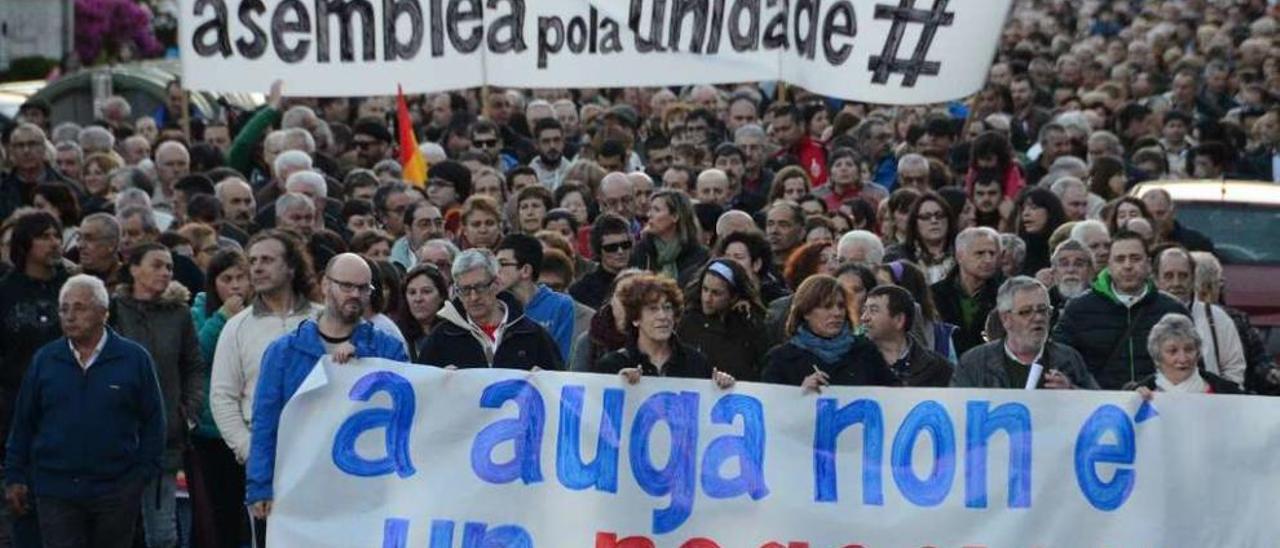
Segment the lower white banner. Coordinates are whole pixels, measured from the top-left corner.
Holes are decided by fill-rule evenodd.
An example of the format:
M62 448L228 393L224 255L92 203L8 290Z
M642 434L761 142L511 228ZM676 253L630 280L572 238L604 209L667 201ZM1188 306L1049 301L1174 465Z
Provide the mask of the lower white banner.
M1159 395L1147 405L1134 393L988 390L830 388L819 394L802 394L801 388L743 383L724 391L707 381L646 378L629 387L617 376L497 370L451 371L379 360L364 360L355 365L319 364L282 413L268 545L279 547L412 547L782 548L876 546L1275 546L1280 535L1275 502L1280 483L1280 401L1256 397Z

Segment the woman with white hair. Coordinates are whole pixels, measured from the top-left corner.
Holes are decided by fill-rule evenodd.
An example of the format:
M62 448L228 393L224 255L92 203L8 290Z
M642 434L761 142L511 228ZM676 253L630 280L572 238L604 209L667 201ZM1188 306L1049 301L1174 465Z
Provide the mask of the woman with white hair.
M1191 320L1184 315L1171 313L1164 316L1151 330L1147 344L1149 352L1155 363L1156 373L1127 387L1134 389L1145 399L1151 400L1156 392L1210 394L1238 394L1243 393L1235 383L1217 375L1199 368L1202 340Z

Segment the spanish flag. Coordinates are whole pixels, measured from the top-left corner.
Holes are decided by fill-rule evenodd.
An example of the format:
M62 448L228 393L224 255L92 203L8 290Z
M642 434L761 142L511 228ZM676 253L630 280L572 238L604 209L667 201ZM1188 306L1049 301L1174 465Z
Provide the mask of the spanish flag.
M398 84L397 89L397 116L398 140L400 148L399 159L403 169L403 178L419 188L424 188L427 181L429 166L425 158L419 149L408 107L402 88Z

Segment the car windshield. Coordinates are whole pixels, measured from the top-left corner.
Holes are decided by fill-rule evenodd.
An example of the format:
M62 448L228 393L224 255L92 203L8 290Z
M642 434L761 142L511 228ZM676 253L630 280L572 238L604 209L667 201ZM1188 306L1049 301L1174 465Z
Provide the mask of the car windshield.
M1179 222L1202 233L1211 239L1215 246L1216 255L1226 264L1257 264L1280 263L1280 240L1277 236L1277 231L1280 227L1280 206L1260 204L1191 202L1178 204L1176 216Z

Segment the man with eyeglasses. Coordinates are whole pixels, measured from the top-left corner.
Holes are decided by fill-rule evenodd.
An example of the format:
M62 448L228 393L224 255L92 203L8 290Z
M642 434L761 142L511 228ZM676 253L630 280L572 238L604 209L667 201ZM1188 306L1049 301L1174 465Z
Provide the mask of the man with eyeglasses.
M601 213L612 213L623 218L631 225L633 234L639 234L642 227L636 219L635 188L633 183L627 175L621 172L613 172L606 175L601 181L598 202L600 206Z
M424 344L419 360L423 364L454 369L483 368L500 368L529 370L540 369L560 370L563 363L559 349L547 331L527 316L518 300L510 294L499 290L499 263L497 257L488 250L476 248L462 252L454 261L451 270L454 281L454 298L445 303L437 316L441 322Z
M403 224L407 229L405 235L396 240L391 250L390 261L400 265L407 271L417 265L418 260L415 252L427 241L445 237L445 219L440 209L429 201L419 201L404 211L403 218Z
M1080 354L1074 348L1048 339L1049 321L1053 311L1046 288L1038 280L1025 276L1017 276L1003 283L998 290L996 308L1005 332L1005 337L973 348L962 355L951 380L951 387L976 388L1039 389L1099 389Z
M381 358L404 362L409 361L403 342L375 328L373 324L362 319L372 291L372 273L365 260L356 254L342 253L330 260L321 283L325 300L324 308L317 320L303 320L296 329L272 342L262 357L261 377L252 401L253 416L250 449L247 465L246 501L255 517L266 520L270 513L274 494L272 490L280 416L283 409L321 358L329 354L344 362L346 357L366 358ZM354 348L354 354L347 357L345 349Z
M498 286L500 290L511 294L525 310L526 316L544 328L556 342L563 362L569 356L575 331L575 310L573 300L568 296L554 291L539 282L544 255L542 245L538 239L526 234L510 234L503 239L496 248L496 255L499 261Z
M375 118L367 117L357 121L353 127L352 146L356 151L359 167L371 169L379 162L389 157L390 145L392 137L384 121Z
M13 129L6 144L9 160L12 167L0 177L0 219L6 219L15 209L33 203L36 185L48 182L59 182L70 186L71 182L61 175L46 159L47 142L44 131L34 124L24 123Z
M634 238L626 220L616 214L605 213L598 216L592 226L590 241L592 252L598 263L598 268L583 276L569 288L569 294L579 303L598 310L604 303L606 295L617 274L627 267L634 244Z
M505 149L502 133L494 123L486 120L478 120L470 126L470 138L473 150L483 155L485 164L506 173L519 165L516 155L512 152Z
M64 337L50 342L38 350L18 396L5 463L6 497L11 512L29 518L38 505L41 537L47 546L85 546L125 548L132 545L138 516L144 500L144 488L150 479L160 474L164 447L165 417L163 400L151 357L143 348L107 329L108 293L102 281L86 274L70 278L60 292L57 313ZM39 545L39 541L15 535L18 546Z

